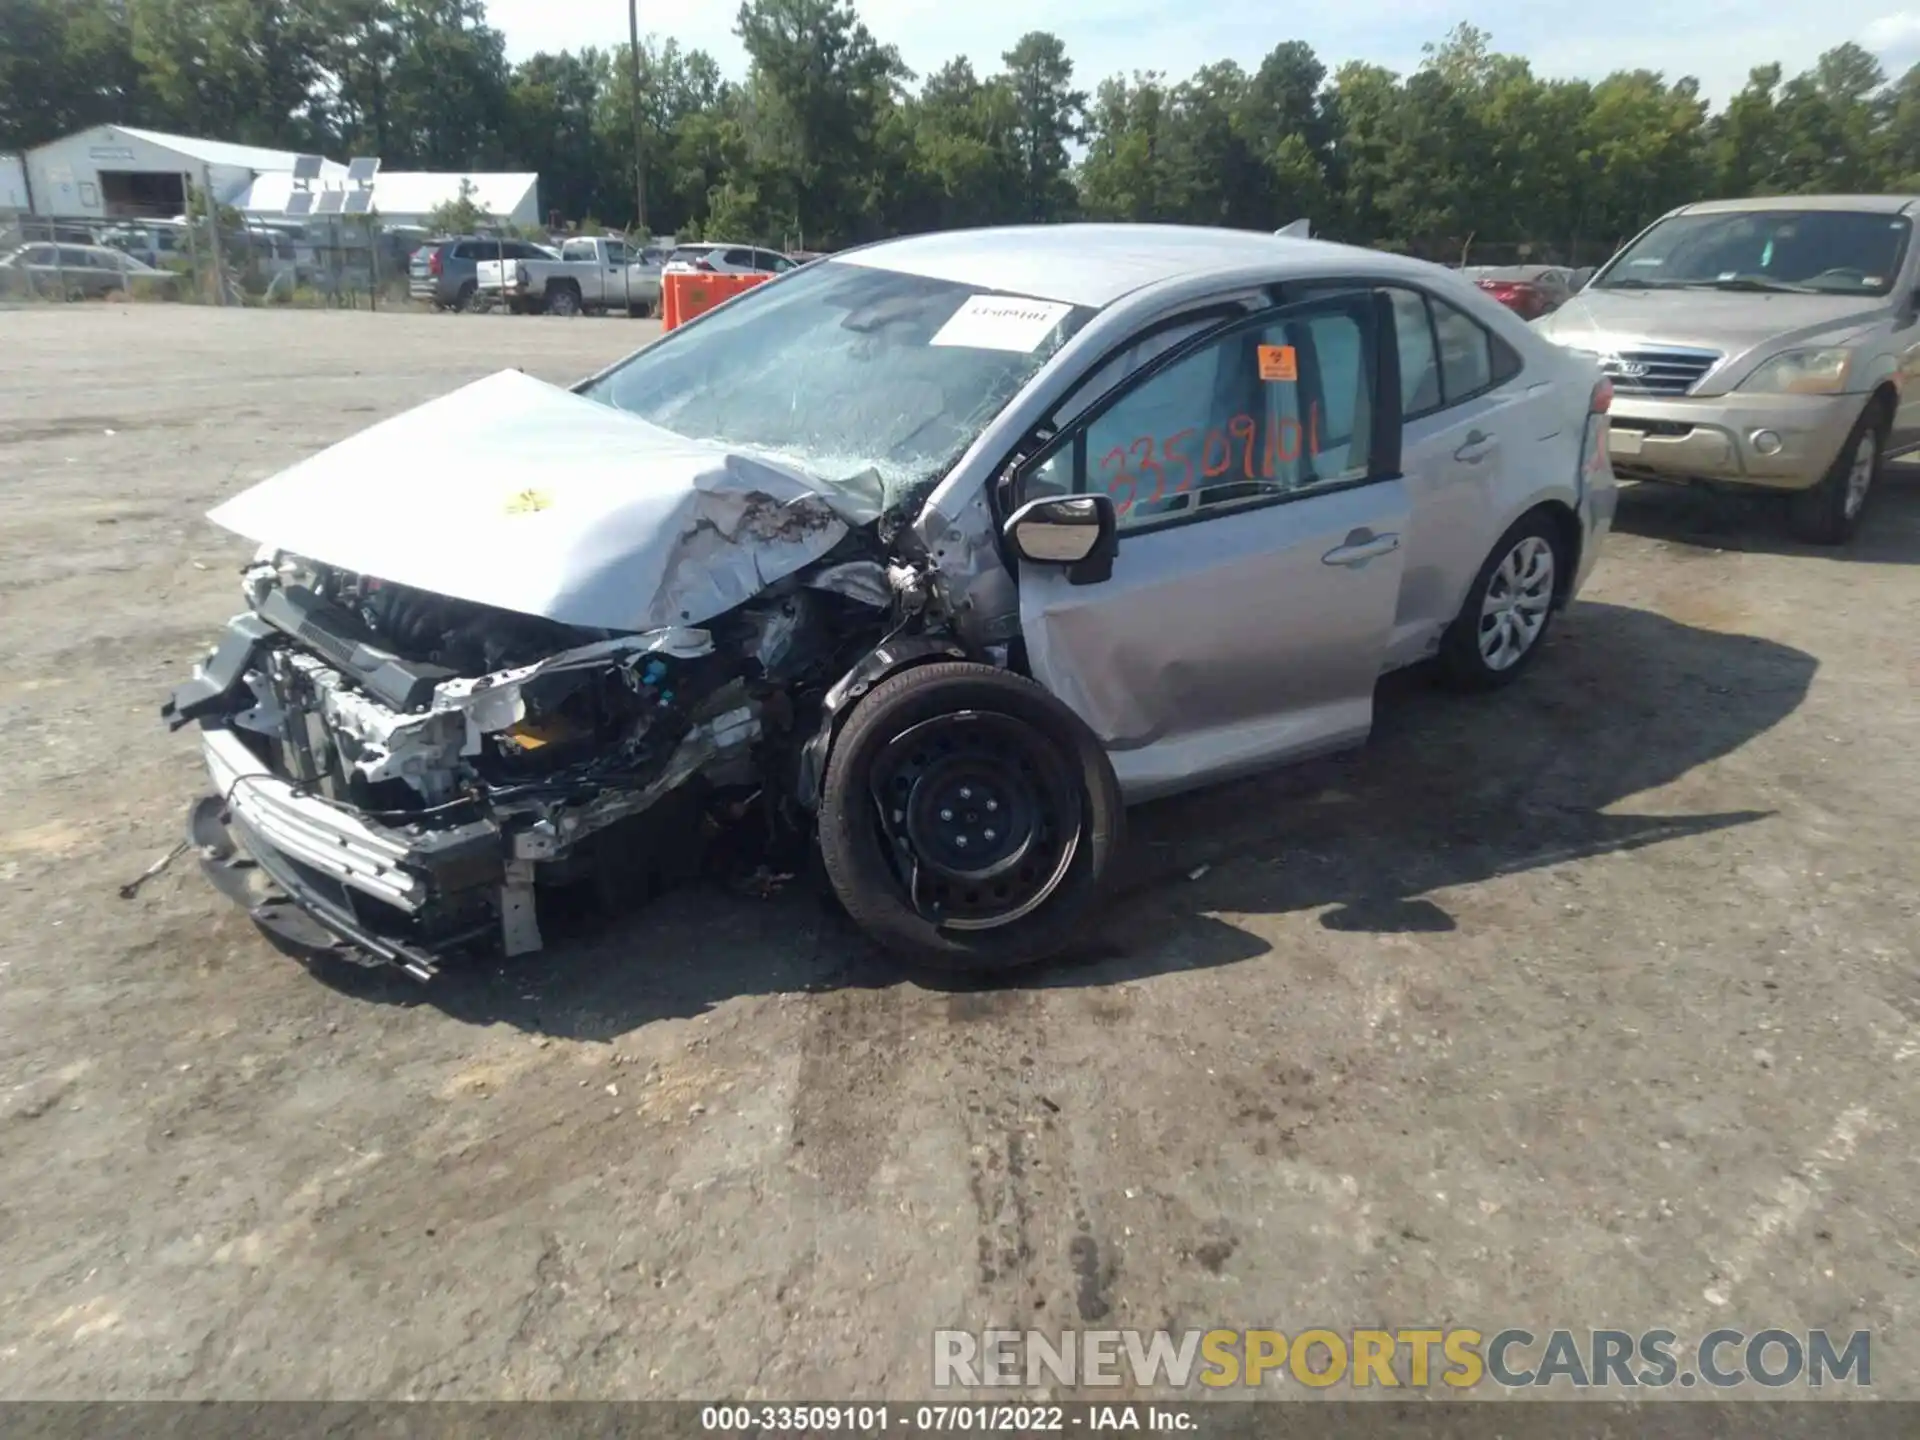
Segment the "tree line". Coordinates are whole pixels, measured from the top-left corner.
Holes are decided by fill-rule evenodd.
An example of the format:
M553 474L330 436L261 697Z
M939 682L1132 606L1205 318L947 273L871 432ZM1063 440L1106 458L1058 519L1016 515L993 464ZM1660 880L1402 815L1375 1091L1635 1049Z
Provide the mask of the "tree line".
M1920 186L1920 65L1892 82L1867 50L1842 43L1797 75L1767 64L1717 113L1692 79L1639 70L1580 80L1545 79L1467 24L1429 45L1412 74L1352 60L1331 71L1306 43L1285 40L1256 62L1225 58L1181 79L1145 69L1082 88L1062 40L1044 30L1023 35L984 76L963 57L918 76L860 20L850 0L743 0L735 24L749 61L744 79L726 79L710 54L651 38L641 45L639 95L647 228L818 248L934 228L1077 218L1187 222L1270 229L1309 217L1317 233L1433 257L1594 259L1667 207L1708 196L1827 191L1908 191ZM328 155L377 154L390 169L538 170L543 205L572 221L627 225L637 217L630 68L626 47L541 53L512 65L481 0L0 0L0 151L22 149L107 120Z

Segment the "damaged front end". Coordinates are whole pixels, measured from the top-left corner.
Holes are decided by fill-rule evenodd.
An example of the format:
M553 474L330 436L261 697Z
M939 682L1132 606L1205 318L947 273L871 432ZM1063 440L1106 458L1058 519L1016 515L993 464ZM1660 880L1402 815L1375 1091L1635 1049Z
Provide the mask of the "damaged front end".
M617 909L698 867L705 843L731 823L797 834L809 745L830 722L832 693L884 637L920 632L926 621L924 575L884 558L868 527L704 623L624 632L587 628L434 593L265 549L243 575L248 607L163 710L173 728L197 723L213 791L194 806L189 833L211 878L270 932L302 950L345 943L425 979L448 954L471 949L523 954L542 946L538 893L581 892Z

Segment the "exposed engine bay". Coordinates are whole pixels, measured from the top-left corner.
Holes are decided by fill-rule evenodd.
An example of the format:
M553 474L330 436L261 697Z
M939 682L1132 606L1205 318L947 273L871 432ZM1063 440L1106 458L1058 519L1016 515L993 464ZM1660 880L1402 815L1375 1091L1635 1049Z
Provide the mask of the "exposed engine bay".
M885 558L870 529L860 529L819 560L703 625L625 633L588 629L391 583L265 547L242 575L248 609L164 710L174 728L198 721L215 790L193 820L203 857L222 860L258 920L273 891L289 894L331 934L425 978L448 951L474 942L520 954L542 946L534 888L582 886L614 905L646 894L698 864L702 842L728 826L762 826L766 835L800 833L807 743L820 735L831 688L888 636L953 654L923 570Z

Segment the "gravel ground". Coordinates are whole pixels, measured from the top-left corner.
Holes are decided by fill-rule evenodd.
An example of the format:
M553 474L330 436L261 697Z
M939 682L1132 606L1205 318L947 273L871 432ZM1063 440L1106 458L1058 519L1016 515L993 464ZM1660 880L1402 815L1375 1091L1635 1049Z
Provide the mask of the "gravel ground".
M1494 698L1457 699L1412 676L1384 685L1375 742L1361 755L1141 811L1129 875L1081 961L1002 988L940 990L904 980L808 897L686 890L625 928L439 983L317 976L279 956L183 861L126 902L116 890L171 845L202 778L190 735L169 736L156 707L233 609L243 546L202 519L212 502L367 423L509 364L564 382L652 334L645 322L90 307L0 312L0 717L0 1394L51 1397L924 1396L935 1327L1395 1325L1872 1328L1877 1391L1920 1396L1919 984L1913 840L1920 815L1920 484L1896 476L1851 551L1804 551L1766 508L1633 492L1595 580L1526 682Z

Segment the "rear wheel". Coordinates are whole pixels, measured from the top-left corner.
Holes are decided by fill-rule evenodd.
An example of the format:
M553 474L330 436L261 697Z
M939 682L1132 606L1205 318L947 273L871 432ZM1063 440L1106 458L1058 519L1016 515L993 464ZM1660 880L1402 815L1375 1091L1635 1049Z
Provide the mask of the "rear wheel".
M1789 499L1789 524L1798 537L1815 544L1836 545L1849 541L1856 531L1881 463L1889 426L1885 405L1876 402L1863 413L1842 445L1832 467L1819 484Z
M1002 970L1044 959L1070 944L1124 837L1124 812L1117 781L1101 743L1076 715L1033 681L985 665L938 661L916 667L879 684L851 713L829 759L818 822L822 863L834 892L851 918L885 948L910 960L951 971Z
M1534 661L1551 624L1558 586L1568 558L1561 553L1561 535L1549 516L1537 511L1522 517L1495 545L1468 592L1464 605L1441 643L1441 667L1451 681L1466 688L1491 689L1512 682Z
M548 314L558 316L576 316L582 311L581 298L578 289L569 282L550 285L546 293L545 309Z
M457 312L465 313L472 309L477 289L476 283L472 281L463 283L458 289L450 308Z

